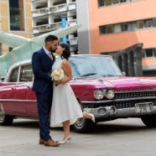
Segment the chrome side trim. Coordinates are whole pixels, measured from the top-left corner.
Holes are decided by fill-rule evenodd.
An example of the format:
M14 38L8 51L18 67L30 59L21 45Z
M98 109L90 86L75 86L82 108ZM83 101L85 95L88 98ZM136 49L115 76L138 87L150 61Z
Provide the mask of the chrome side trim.
M103 103L116 102L129 101L141 100L146 99L156 99L156 96L151 96L149 97L143 97L139 98L141 97L135 98L130 98L122 99L112 100L98 101L81 101L81 103L93 103L94 104L95 103L100 104L98 103Z
M20 100L14 99L0 99L0 102L5 102L3 101L7 102L5 101L10 102L37 102L37 100L26 100L18 99Z

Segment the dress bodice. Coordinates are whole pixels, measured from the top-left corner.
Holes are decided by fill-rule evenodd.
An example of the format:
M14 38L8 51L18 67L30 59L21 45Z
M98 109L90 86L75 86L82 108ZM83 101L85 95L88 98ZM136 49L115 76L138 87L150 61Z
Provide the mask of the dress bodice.
M64 60L65 59L63 59L57 55L56 54L56 58L54 63L52 67L52 70L59 69L61 69L61 65Z

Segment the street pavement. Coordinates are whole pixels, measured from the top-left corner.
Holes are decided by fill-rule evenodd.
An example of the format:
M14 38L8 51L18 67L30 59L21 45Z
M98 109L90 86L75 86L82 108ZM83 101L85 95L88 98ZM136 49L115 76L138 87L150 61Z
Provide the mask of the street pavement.
M71 143L65 144L58 147L47 147L43 145L38 145L38 122L33 120L29 120L19 119L15 120L12 126L6 127L0 126L0 156L156 156L156 128L148 128L142 123L140 119L135 119L129 118L131 119L120 119L108 122L101 123L97 125L97 129L94 133L86 134L82 134L76 133L73 129L71 132L73 138ZM61 140L63 136L63 128L56 128L51 130L51 135L54 140Z

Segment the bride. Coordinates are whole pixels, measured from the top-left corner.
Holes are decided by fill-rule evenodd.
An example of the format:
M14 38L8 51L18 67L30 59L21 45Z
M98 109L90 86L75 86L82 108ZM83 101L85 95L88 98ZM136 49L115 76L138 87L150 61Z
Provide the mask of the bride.
M64 71L64 75L65 75L63 79L59 81L55 81L53 89L53 99L51 111L50 122L51 127L54 127L62 125L64 130L64 135L63 140L58 143L62 144L65 143L69 140L71 140L70 127L70 125L74 124L75 121L79 118L83 117L89 119L90 119L94 122L95 122L95 118L93 114L87 113L85 110L83 113L78 102L71 87L70 86L67 82L69 82L72 78L72 72L70 64L68 60L68 59L70 56L70 49L68 45L64 43L60 43L62 44L58 45L57 50L54 52L57 54L55 63L54 64L52 68L52 70L58 69L62 69Z

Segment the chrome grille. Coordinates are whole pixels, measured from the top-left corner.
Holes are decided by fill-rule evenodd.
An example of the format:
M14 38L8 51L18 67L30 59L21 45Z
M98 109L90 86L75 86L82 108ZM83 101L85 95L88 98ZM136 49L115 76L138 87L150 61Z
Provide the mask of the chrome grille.
M147 97L156 96L156 91L147 91L143 92L128 92L122 93L124 92L120 93L115 93L115 99L120 99L133 98L137 98L141 97L139 98L143 97Z

